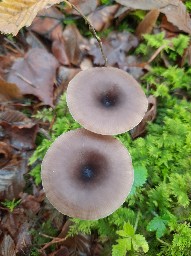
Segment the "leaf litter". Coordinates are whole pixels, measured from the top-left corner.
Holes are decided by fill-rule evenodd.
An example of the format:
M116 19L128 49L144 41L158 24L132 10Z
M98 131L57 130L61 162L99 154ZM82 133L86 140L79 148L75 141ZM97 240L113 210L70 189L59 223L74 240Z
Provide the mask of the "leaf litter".
M35 1L31 2L20 1L18 11L13 8L17 5L16 1L11 1L5 13L5 0L0 2L0 31L17 34L21 27L32 24L13 40L2 44L3 53L0 57L0 112L0 200L21 200L19 204L12 212L7 208L0 206L0 222L1 228L0 255L19 255L23 252L28 255L36 237L31 232L42 230L44 223L50 220L52 230L56 227L57 231L53 237L43 233L37 236L46 239L38 247L43 255L55 256L62 255L100 255L103 249L102 245L90 236L79 234L71 238L66 238L71 225L71 221L53 209L46 199L41 187L35 185L29 174L28 160L35 149L41 127L47 128L47 123L32 120L31 116L44 105L54 107L60 96L66 89L69 81L81 70L94 66L103 65L104 61L97 43L95 39L86 37L82 33L79 14L70 8L61 4L47 9L41 9L62 1ZM75 4L89 19L100 34L103 44L103 48L108 60L108 64L125 70L138 79L147 71L148 64L153 61L154 57L148 62L142 64L138 56L134 52L144 34L152 33L156 25L158 30L162 29L167 33L169 27L158 25L159 12L163 19L167 18L172 27L190 34L191 29L190 18L184 4L180 1L160 0L151 1L145 0L116 0L118 5L99 6L98 1L74 1L70 2ZM157 112L156 98L152 94L149 98L149 108L142 122L130 132L133 139L144 135L147 131L147 122L154 122ZM149 11L138 25L135 32L131 33L125 29L121 33L111 26L117 25L117 18L119 23L128 17L136 9ZM14 50L22 34L31 36L33 43L26 42L27 48ZM191 56L190 45L185 52L184 61ZM67 24L67 17L76 19L75 24ZM102 32L108 28L113 30L106 36L102 36ZM49 250L52 244L56 247L54 251ZM172 31L174 37L176 32ZM33 12L31 7L35 7ZM63 25L65 21L67 25Z

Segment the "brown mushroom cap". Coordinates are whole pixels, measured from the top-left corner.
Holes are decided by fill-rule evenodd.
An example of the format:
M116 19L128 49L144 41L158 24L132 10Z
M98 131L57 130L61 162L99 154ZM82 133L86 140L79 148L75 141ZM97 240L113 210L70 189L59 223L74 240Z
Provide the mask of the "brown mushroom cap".
M122 205L130 191L133 181L133 171L131 158L127 150L120 142L120 141L109 136L101 136L90 132L84 129L79 129L65 133L58 137L48 150L44 158L42 165L42 182L47 197L52 205L62 213L72 217L89 220L97 219L105 217L113 212Z
M148 106L148 101L143 91L134 78L124 71L111 67L97 67L82 71L75 76L70 82L67 91L67 103L70 111L74 119L82 125L86 129L99 134L108 135L114 135L123 133L133 128L138 125L144 116Z

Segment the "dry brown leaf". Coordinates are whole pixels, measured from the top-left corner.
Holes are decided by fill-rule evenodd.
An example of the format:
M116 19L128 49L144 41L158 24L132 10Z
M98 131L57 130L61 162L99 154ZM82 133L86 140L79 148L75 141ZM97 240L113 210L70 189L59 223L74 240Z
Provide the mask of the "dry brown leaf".
M0 97L1 101L5 101L14 99L18 99L22 97L22 94L20 90L17 86L17 85L13 83L9 83L1 79L0 80Z
M0 200L5 199L5 198L11 200L18 197L20 193L23 189L25 184L25 181L23 176L27 171L28 173L28 165L27 167L28 161L29 160L23 157L21 160L21 154L17 153L19 154L13 154L12 158L6 165L1 168L0 169ZM24 152L22 155L26 155Z
M1 240L0 247L0 255L9 256L16 256L15 248L15 244L13 239L12 239L10 235L7 235L5 234L2 241Z
M45 9L39 12L37 16L32 23L30 27L31 30L52 40L54 40L58 39L62 36L62 32L63 28L62 27L61 22L64 17L64 16L59 10L54 7L50 7L52 8Z
M61 2L63 0L18 0L2 0L0 3L0 31L4 33L11 33L14 35L16 35L22 27L26 26L30 26L33 20L39 11L50 6Z
M191 34L191 20L188 12L187 11L186 6L179 0L116 0L117 2L134 9L150 10L155 9L160 9L160 12L164 13L166 16L168 21L179 28L179 29Z
M39 48L47 50L46 45L44 45L40 38L40 37L33 32L32 31L28 31L26 34L26 41L30 47L31 48Z
M148 109L142 121L134 128L130 131L131 135L132 138L134 139L140 136L144 135L145 131L146 133L147 122L152 122L156 118L157 110L157 103L156 98L152 95L151 94L148 98Z
M53 54L60 63L60 64L69 66L70 65L70 61L68 56L67 54L65 42L63 37L62 37L57 40L53 41L52 46L52 52ZM72 47L69 49L73 50ZM75 49L74 50L75 52Z
M100 31L109 27L110 24L113 19L115 14L119 7L118 5L113 5L111 6L107 6L101 9L96 10L88 16L88 19L95 29L96 31Z
M151 33L154 26L157 20L160 13L161 12L157 9L154 9L147 13L147 14L144 19L140 22L136 30L136 35L139 39L140 37L141 39L142 35Z
M37 96L44 104L48 105L53 106L53 86L58 65L58 63L54 56L43 49L36 48L29 50L25 57L17 59L12 66L8 76L8 82L16 84L19 88L22 94L31 94Z
M114 66L117 64L119 66L126 61L126 55L128 51L137 46L138 42L138 40L135 36L130 33L126 31L124 32L118 32L120 33L114 32L110 33L110 34L106 40L102 40L103 44L103 48L106 56L107 56L108 62L109 65ZM94 58L94 64L97 65L103 65L104 61L96 40L92 39L93 44L89 52L89 54L93 56Z
M12 110L8 110L6 111L1 113L0 116L0 124L4 129L6 135L9 139L10 140L10 144L15 148L22 150L22 149L26 150L30 150L35 148L35 142L36 136L38 129L38 125L34 123L28 118L23 114L18 111Z
M0 157L1 155L0 160L0 168L7 164L10 160L12 156L12 149L10 145L4 142L0 142Z
M15 253L17 254L0 254L1 255L5 256L22 255L28 255L27 251L25 254L25 249L27 249L27 247L31 246L31 238L30 229L32 225L32 222L30 218L31 216L27 218L27 213L23 211L25 210L23 208L19 207L20 208L15 208L12 213L8 213L3 216L1 223L1 227L4 233L8 233L14 240L15 244Z
M81 58L80 43L83 39L78 30L74 24L67 26L64 31L62 37L57 40L54 41L52 45L52 51L57 60L63 65L71 65L69 64L78 65L80 62Z
M180 1L179 0L178 5L174 5L172 4L160 9L160 11L166 15L168 21L172 23L172 24L176 26L181 30L190 34L191 34L191 21L189 13L188 13L185 5Z
M168 32L173 33L174 33L174 36L176 36L176 33L180 33L180 30L174 25L168 21L166 16L164 15L163 15L160 26L163 30L164 28L166 35ZM165 36L168 38L168 35Z
M121 4L122 5L129 7L129 8L138 9L146 10L157 9L170 5L178 5L179 0L114 0L117 2Z

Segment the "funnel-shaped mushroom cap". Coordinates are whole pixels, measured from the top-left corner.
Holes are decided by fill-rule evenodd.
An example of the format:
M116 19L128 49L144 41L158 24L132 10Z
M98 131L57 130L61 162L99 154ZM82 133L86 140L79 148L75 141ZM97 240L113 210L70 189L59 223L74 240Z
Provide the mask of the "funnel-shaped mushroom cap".
M76 129L78 130L68 132L58 137L48 150L42 164L42 182L47 197L53 206L62 213L72 217L89 220L102 218L107 216L116 210L125 200L131 189L133 181L133 172L131 158L127 150L118 140L108 136L103 136L92 133L84 129Z
M146 96L140 86L133 77L124 71L116 68L108 67L100 67L96 68L92 68L79 73L70 81L67 92L67 103L70 111L74 119L82 125L86 129L99 134L108 135L114 135L123 133L135 127L143 118L147 109L148 103Z

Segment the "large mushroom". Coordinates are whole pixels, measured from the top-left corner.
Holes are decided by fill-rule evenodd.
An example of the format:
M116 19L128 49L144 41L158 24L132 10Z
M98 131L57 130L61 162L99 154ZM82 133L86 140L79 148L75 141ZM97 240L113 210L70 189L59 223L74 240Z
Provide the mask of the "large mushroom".
M106 135L114 135L123 133L133 128L138 125L144 116L148 106L148 101L143 91L140 86L134 78L126 72L116 68L110 67L97 67L82 71L75 76L69 83L67 91L67 103L70 111L74 119L82 125L86 129L99 134Z
M130 155L124 146L116 139L109 136L101 136L90 132L82 128L68 132L58 137L48 150L42 164L42 183L47 197L53 206L62 213L72 217L89 220L97 219L105 217L113 212L122 205L130 191L133 181L133 169Z

